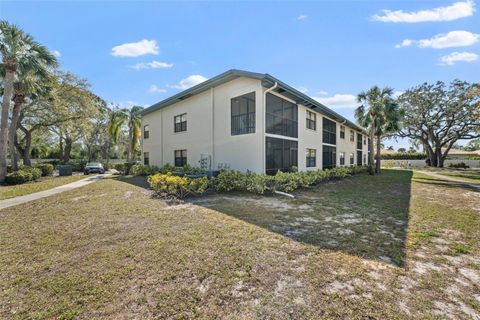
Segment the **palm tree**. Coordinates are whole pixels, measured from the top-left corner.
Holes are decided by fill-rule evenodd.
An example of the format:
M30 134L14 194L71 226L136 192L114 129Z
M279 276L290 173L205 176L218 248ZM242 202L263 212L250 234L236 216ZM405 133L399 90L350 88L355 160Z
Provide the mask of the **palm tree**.
M5 21L0 21L0 53L2 57L2 63L5 74L3 82L4 86L0 125L0 182L4 181L6 174L6 161L8 130L8 116L12 99L14 94L14 88L15 78L20 74L25 74L27 70L37 70L41 68L45 65L56 65L56 58L50 53L46 47L38 43L29 35L23 32L20 28Z
M114 143L118 143L121 131L124 126L128 126L128 137L127 158L127 162L131 161L133 157L134 152L139 142L141 133L141 119L139 114L144 108L139 106L134 106L130 109L125 108L113 111L110 117L109 125L108 130L110 136Z
M360 125L368 129L369 137L369 173L373 175L380 172L380 160L381 138L384 133L393 129L395 122L394 120L395 116L391 110L397 109L396 105L393 102L393 89L388 87L381 89L377 86L374 86L367 91L363 91L357 95L357 101L363 104L355 110L355 117ZM374 164L373 147L373 142L375 137L377 137L377 141L376 168ZM391 124L387 119L387 115L392 120ZM398 120L396 123L398 127Z

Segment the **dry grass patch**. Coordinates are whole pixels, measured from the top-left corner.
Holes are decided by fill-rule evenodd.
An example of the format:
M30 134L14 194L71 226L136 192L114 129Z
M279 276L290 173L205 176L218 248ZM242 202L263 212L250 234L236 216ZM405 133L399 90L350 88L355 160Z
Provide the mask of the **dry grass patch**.
M160 200L151 198L148 190L137 186L141 180L105 179L90 185L45 199L0 211L0 318L5 319L74 319L110 318L207 319L384 319L441 318L474 319L480 315L478 278L480 270L479 231L478 198L468 199L461 208L454 200L471 191L421 183L422 176L416 173L412 180L409 172L391 170L378 177L361 176L298 193L296 199L231 194L198 199L193 203L169 205ZM229 202L236 213L227 210ZM354 233L341 233L348 229Z

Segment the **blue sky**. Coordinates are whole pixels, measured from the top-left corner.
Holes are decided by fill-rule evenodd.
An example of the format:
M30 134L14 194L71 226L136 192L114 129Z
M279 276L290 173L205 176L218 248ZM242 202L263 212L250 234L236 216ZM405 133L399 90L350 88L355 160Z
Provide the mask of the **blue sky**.
M124 105L136 104L149 105L178 92L183 88L232 68L268 73L318 99L341 114L353 120L354 95L374 85L390 86L399 92L426 81L461 79L469 81L479 81L480 69L480 16L473 1L354 1L290 2L225 2L87 1L2 1L0 3L0 17L18 25L52 50L57 52L63 69L73 72L89 80L95 93L108 101ZM406 141L386 142L395 146L409 146Z

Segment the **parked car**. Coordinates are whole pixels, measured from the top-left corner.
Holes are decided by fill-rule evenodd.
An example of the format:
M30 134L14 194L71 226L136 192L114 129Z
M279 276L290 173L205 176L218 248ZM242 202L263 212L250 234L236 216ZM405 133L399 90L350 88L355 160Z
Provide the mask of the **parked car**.
M91 162L87 163L84 170L84 174L87 175L91 173L97 173L104 174L105 172L105 170L102 164L98 162Z

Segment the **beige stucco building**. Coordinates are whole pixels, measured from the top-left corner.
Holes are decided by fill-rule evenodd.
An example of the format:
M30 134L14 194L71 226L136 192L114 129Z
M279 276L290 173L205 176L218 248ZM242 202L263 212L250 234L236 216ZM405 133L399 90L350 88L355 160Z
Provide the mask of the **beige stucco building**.
M225 169L246 171L274 173L278 170L287 170L294 166L301 170L308 170L355 164L364 164L367 160L367 138L361 128L318 102L270 75L236 70L230 70L147 108L142 113L142 161L146 164L161 166L167 164L181 166L185 164L210 170Z

